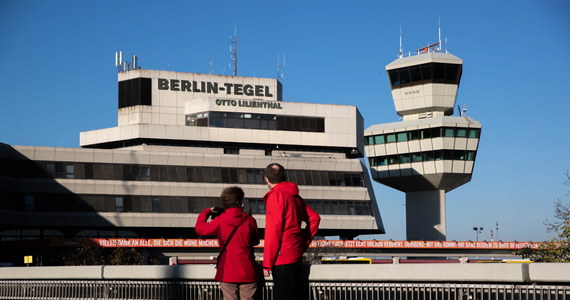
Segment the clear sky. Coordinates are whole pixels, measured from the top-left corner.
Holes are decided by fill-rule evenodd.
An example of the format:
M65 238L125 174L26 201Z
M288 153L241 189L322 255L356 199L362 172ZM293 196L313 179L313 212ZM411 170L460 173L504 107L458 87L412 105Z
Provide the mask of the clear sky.
M450 52L465 61L457 103L467 105L467 115L482 123L483 130L472 181L447 194L447 240L475 240L474 226L485 227L479 238L490 240L490 231L499 222L499 240L538 241L549 239L554 235L546 232L543 221L553 216L553 202L558 198L568 200L564 174L570 167L569 98L570 42L570 2L562 0L467 1L98 1L56 1L0 0L0 142L15 145L79 147L79 132L117 126L117 72L114 66L115 50L122 50L126 57L136 53L142 68L186 72L209 73L209 61L214 61L215 73L230 75L229 36L238 28L238 75L276 78L278 54L286 53L284 99L292 101L357 105L365 120L365 127L397 120L384 67L398 56L400 26L403 33L404 51L409 52L438 40L438 18ZM376 239L405 239L405 194L375 183L374 188L387 232Z

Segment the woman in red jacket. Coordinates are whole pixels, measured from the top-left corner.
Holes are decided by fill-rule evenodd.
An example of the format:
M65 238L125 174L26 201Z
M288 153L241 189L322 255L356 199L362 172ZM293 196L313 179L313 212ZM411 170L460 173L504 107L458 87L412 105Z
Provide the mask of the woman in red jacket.
M225 299L253 299L257 286L258 275L256 271L256 265L253 247L259 243L256 220L251 216L243 213L243 203L244 193L242 189L238 187L230 187L223 190L221 197L221 201L225 211L217 217L213 217L210 222L206 222L209 216L214 212L214 208L207 208L202 211L198 217L195 227L196 233L201 236L217 236L221 249L225 246L225 250L219 255L215 280L220 282L220 286ZM227 241L231 234L231 239ZM232 234L235 228L235 232L232 236Z

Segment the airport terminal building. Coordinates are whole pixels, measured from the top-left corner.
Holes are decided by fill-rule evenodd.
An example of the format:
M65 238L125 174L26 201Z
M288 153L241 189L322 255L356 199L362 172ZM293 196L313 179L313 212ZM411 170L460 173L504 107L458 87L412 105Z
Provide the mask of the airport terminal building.
M193 229L198 213L206 207L219 206L219 196L223 188L234 185L243 187L246 197L246 208L257 220L261 230L264 226L264 205L262 198L268 189L263 180L263 170L269 163L278 162L287 169L289 180L299 184L301 196L323 217L318 235L351 239L357 235L385 233L367 169L360 159L364 156L363 119L355 106L282 101L282 86L278 79L134 69L118 73L118 126L80 133L80 148L70 148L0 145L0 241L4 244L16 241L35 240L98 238L197 238Z

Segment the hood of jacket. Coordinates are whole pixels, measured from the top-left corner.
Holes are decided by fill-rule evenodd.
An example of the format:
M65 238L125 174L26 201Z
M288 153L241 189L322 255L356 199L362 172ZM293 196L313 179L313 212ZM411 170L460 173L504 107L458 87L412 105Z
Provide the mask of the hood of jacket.
M274 186L264 197L265 200L271 193L276 192L282 192L293 195L297 195L299 194L299 190L297 184L291 182L285 181L283 181Z
M221 222L231 226L236 226L242 223L243 219L247 217L247 215L243 212L243 208L237 207L232 207L234 208L229 208L225 210L225 212L220 215L219 218L221 218Z

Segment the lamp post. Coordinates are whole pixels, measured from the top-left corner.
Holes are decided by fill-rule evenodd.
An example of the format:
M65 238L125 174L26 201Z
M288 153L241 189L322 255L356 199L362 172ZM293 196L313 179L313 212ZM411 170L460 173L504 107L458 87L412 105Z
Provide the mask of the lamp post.
M481 233L482 232L484 228L482 227L473 227L473 229L476 233L476 241L478 241L478 237L479 233Z

